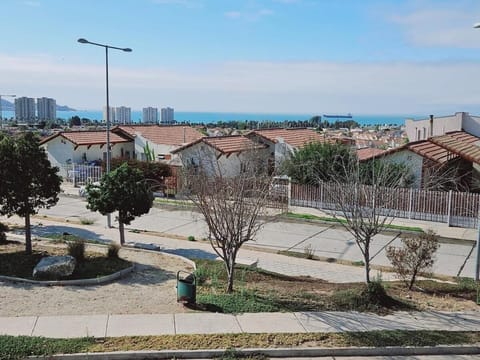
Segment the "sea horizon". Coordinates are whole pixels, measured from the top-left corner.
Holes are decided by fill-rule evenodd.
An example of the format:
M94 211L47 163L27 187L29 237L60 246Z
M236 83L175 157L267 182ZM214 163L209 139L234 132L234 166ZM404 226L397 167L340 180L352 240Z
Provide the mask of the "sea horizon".
M269 121L277 122L292 121L303 121L308 120L314 116L321 116L322 120L327 120L330 122L335 122L337 118L324 118L324 113L260 113L238 112L206 112L184 111L175 111L175 119L177 122L198 123L216 123L220 121L226 122L233 121L256 121L260 122ZM372 125L404 125L406 118L426 118L428 116L387 114L357 114L359 115L352 114L351 120L358 122L361 126ZM104 113L100 110L76 110L74 111L57 111L57 117L63 119L67 120L74 116L101 121ZM142 115L142 111L138 110L132 110L131 115L132 123L141 123ZM3 111L3 119L12 119L15 115L15 111ZM343 116L350 113L329 113L325 115L339 115ZM344 121L351 119L345 118L338 118L338 120Z

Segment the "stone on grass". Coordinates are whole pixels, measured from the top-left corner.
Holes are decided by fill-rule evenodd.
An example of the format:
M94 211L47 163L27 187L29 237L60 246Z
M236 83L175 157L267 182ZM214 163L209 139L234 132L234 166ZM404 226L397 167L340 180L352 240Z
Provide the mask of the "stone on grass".
M40 279L52 279L54 280L64 278L71 275L74 270L76 265L76 261L74 257L68 255L64 256L51 256L42 258L38 264L35 267L33 271L33 277Z

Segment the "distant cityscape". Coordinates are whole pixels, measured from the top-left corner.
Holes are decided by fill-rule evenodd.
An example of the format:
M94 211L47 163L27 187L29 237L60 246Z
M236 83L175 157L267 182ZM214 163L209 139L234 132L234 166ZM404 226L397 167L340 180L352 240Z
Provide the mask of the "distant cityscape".
M27 97L19 97L14 99L14 103L0 98L0 117L3 118L2 111L14 111L14 120L19 123L30 124L57 119L57 111L76 111L68 106L57 106L55 99L43 97L38 99ZM141 122L147 124L155 124L160 122L162 124L171 124L175 123L174 109L170 107L161 108L159 120L158 107L146 107L142 109L142 117ZM111 106L109 110L109 120L114 124L132 124L132 112L130 107L124 106L113 107ZM107 118L107 109L104 105L102 120L105 122Z

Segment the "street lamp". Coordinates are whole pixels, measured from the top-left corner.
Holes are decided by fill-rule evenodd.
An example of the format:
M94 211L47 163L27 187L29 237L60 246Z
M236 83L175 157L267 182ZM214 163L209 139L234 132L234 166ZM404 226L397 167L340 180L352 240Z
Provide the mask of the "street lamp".
M478 287L478 284L480 276L480 207L479 210L479 214L476 215L479 217L478 222L478 230L476 246L477 248L476 256L475 271L475 280L477 283L477 303L478 305L480 299ZM474 24L473 28L478 29L480 28L480 23L475 23L477 24Z
M3 127L3 117L2 100L2 96L7 97L16 97L16 95L12 95L0 94L0 129L4 128Z
M106 75L106 136L106 144L107 148L106 165L106 173L108 174L110 171L111 163L110 140L110 117L109 94L109 83L108 60L108 49L112 49L119 50L126 52L132 52L132 48L121 48L99 43L91 42L83 38L79 38L77 42L84 44L88 44L98 46L105 48L105 53ZM111 222L110 213L107 216L107 227L111 228Z

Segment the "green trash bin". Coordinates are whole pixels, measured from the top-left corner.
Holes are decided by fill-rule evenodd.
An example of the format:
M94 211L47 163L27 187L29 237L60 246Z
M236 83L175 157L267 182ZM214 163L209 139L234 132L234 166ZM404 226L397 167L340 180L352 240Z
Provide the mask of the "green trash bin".
M177 302L192 304L196 303L196 278L194 273L188 273L184 271L177 271ZM180 275L182 273L186 274L188 275L182 278L181 279Z

